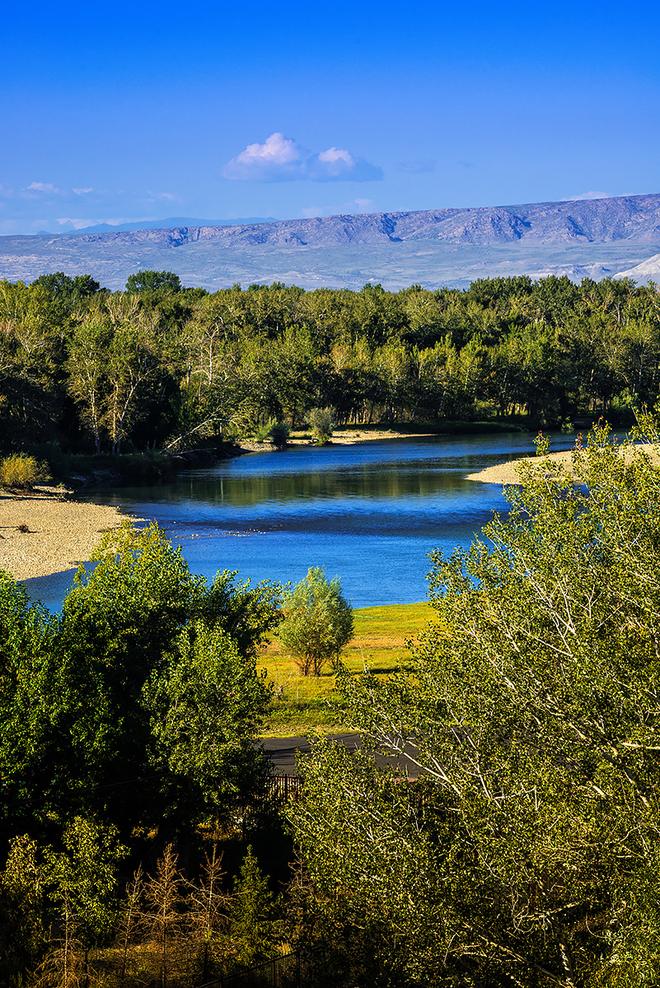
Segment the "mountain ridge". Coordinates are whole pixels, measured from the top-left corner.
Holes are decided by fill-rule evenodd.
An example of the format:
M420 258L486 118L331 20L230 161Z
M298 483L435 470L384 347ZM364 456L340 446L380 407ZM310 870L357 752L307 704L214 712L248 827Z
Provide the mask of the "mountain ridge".
M91 275L107 288L123 288L129 275L143 269L170 270L178 274L184 284L213 291L236 283L267 284L277 280L307 288L339 287L358 289L370 282L397 290L416 282L429 288L466 287L477 278L525 274L537 278L562 274L574 279L624 276L649 281L654 275L660 244L660 193L636 196L503 206L388 212L225 226L189 226L94 233L90 231L54 235L0 236L0 278L29 281L53 271Z
M209 220L196 217L168 217L163 219L131 221L116 223L101 222L77 229L68 229L55 231L49 230L42 230L36 235L49 237L58 236L78 236L82 235L121 232L130 232L149 229L171 229L185 227L226 227L238 225L258 225L262 223L276 222L275 217L254 217Z
M146 243L170 247L211 240L234 248L258 245L299 247L392 243L417 240L483 246L527 240L537 243L599 243L621 240L633 240L652 243L660 239L660 194L651 193L644 195L486 207L458 207L429 210L381 212L364 214L338 214L333 216L239 224L160 227L141 228L128 231L66 233L67 239L85 243L110 242L130 244Z

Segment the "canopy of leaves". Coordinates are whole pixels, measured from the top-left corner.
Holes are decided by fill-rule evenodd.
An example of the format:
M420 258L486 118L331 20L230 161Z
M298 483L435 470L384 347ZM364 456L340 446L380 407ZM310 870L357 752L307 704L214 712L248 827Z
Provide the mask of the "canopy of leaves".
M656 403L660 379L660 298L656 286L637 287L626 281L584 281L577 286L567 278L548 277L535 282L526 277L481 279L465 290L426 290L417 285L395 293L370 285L359 291L320 289L308 292L281 284L226 288L214 293L182 287L176 274L146 270L130 277L126 292L107 292L86 276L47 275L31 284L0 282L0 437L8 452L53 441L72 449L120 452L267 435L272 421L292 427L309 426L325 442L336 424L389 421L426 423L497 416L524 416L538 424L556 424L601 414L631 419L630 408Z
M325 664L329 661L337 663L342 649L353 637L353 618L352 609L342 594L340 580L336 578L328 581L322 568L314 567L309 569L306 577L285 597L282 610L283 619L279 632L280 641L295 659L304 675L320 675Z
M211 588L190 573L180 551L173 548L156 525L137 531L128 526L108 534L98 549L93 570L80 570L58 616L52 617L28 603L25 593L7 576L0 577L0 770L3 780L0 821L8 836L26 830L46 832L55 825L63 826L77 814L110 819L126 836L137 826L160 825L166 819L176 828L227 813L259 785L263 767L251 742L269 702L269 690L256 670L256 655L264 634L277 622L280 592L273 584L235 586L233 574L220 574Z
M435 552L430 584L436 617L414 649L409 663L388 681L345 676L342 683L356 723L375 750L391 756L405 751L419 769L420 781L405 785L394 773L377 769L370 755L354 758L323 744L306 764L303 802L290 807L294 833L311 881L314 901L336 931L360 930L358 946L346 950L364 978L365 936L375 951L383 983L565 986L650 986L660 981L658 848L660 836L658 713L660 709L660 476L641 449L622 458L604 429L596 429L586 448L576 448L570 476L561 466L529 467L520 487L507 489L511 515L495 518L470 548L447 559ZM648 422L646 440L658 439Z

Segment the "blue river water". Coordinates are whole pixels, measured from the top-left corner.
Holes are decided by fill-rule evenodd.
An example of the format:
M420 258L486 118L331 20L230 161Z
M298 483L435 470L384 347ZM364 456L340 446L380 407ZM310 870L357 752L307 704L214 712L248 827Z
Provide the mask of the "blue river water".
M466 474L514 457L533 453L533 437L530 433L508 432L504 433L364 442L353 446L296 447L280 453L251 453L203 470L187 471L168 484L89 492L89 500L116 505L131 515L158 522L175 544L180 545L192 570L211 579L218 569L238 570L241 578L299 581L311 565L322 565L329 576L340 576L346 596L355 607L424 600L430 551L437 547L449 553L455 546L466 546L495 511L508 508L500 486L466 480ZM25 582L32 597L57 610L71 581L72 571ZM553 436L553 449L569 448L574 441L570 435Z

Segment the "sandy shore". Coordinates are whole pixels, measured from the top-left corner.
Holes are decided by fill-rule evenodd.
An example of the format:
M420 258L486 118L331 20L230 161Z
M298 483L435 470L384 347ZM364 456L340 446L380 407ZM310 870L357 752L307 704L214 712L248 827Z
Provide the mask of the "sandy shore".
M567 467L571 465L572 450L551 453L544 457L530 456L517 459L502 464L498 464L468 475L466 479L474 481L504 485L509 485L519 483L519 476L518 469L521 464L531 464L543 466L544 463L552 462L561 464ZM660 452L657 447L649 444L637 447L645 450L656 464L660 464Z
M51 491L23 497L0 495L0 569L6 570L19 580L33 578L67 570L88 559L102 532L119 526L125 518L117 508L69 500ZM28 532L20 531L18 526L27 526Z
M333 432L331 445L352 445L368 441L426 438L442 434L437 432L411 432L388 429L373 429L365 427L361 428L337 429ZM294 432L289 440L289 445L310 445L311 441L307 436L298 435Z

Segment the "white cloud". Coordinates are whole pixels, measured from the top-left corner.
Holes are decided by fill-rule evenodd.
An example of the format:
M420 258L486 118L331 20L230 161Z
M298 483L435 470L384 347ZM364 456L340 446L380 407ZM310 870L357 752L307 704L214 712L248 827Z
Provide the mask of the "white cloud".
M360 181L377 180L383 177L381 169L361 159L356 159L348 149L331 147L316 153L310 153L294 140L279 132L274 132L262 143L250 144L228 162L223 171L224 177L231 180L246 181L262 181L266 182L304 180L319 181L340 181L345 180Z
M61 195L63 190L51 183L35 181L33 181L26 187L26 191L44 194L55 195Z
M365 198L357 198L347 202L322 206L312 206L306 207L301 210L301 215L305 218L313 218L327 216L350 214L359 214L373 212L375 211L375 205L373 200Z
M53 183L49 182L34 181L25 187L25 193L53 196L64 198L83 197L97 192L97 190L91 186L78 186L70 188L62 188Z
M578 194L572 195L565 197L564 201L588 200L601 199L605 199L615 197L615 194L597 191L589 191Z
M131 222L150 221L153 217L66 217L58 217L55 222L65 230L76 230L83 229L90 226L96 226L100 225L117 226Z
M149 190L145 198L145 201L150 202L171 202L178 201L178 197L174 194L168 191L156 192Z
M263 181L284 180L298 177L304 160L303 153L294 140L286 137L281 132L274 132L262 143L253 143L248 145L237 155L228 162L223 171L224 177L234 180L250 180Z
M59 217L55 220L59 226L71 229L80 229L88 226L95 225L103 221L93 218L81 218L77 217L73 218L69 217Z

